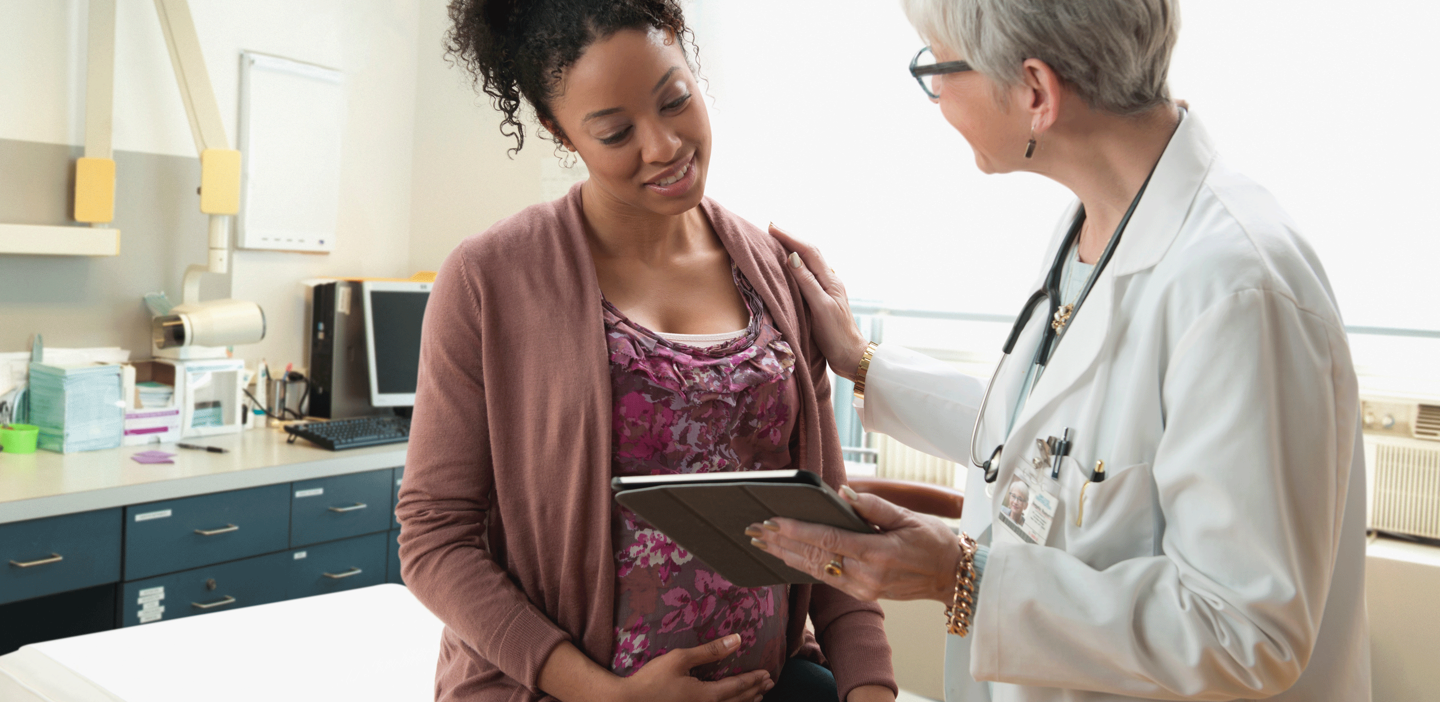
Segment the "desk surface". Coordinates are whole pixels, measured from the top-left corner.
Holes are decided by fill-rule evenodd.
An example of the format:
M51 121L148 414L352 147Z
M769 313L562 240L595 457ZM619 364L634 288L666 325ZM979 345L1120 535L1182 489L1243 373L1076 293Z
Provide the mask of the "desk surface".
M442 624L401 585L384 585L34 644L0 658L0 698L8 700L68 702L192 702L198 698L218 702L312 702L316 700L344 700L348 702L393 702L431 699Z
M287 445L288 436L279 428L260 428L236 434L192 439L186 442L227 448L230 453L220 454L179 448L174 444L151 444L100 451L65 454L41 451L29 455L0 453L0 523L5 523L203 494L400 466L405 462L407 443L337 451L318 448L301 439ZM130 459L135 454L156 449L176 453L173 464L140 464Z

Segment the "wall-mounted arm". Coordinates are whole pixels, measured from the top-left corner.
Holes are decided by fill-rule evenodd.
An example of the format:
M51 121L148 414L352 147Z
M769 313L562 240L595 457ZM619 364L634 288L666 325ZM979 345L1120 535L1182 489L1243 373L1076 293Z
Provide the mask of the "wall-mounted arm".
M99 225L113 221L116 171L112 151L114 66L116 0L90 0L88 12L85 155L76 162L74 217L76 221Z
M187 0L154 0L201 163L200 210L210 216L208 266L190 266L187 271L184 286L184 303L198 302L199 276L207 272L228 273L230 217L238 213L241 171L240 153L230 148Z

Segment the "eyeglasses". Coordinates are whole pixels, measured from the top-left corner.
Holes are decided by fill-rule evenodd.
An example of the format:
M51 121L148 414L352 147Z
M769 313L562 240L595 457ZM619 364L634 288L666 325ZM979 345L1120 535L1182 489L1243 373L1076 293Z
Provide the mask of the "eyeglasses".
M928 97L936 100L939 96L939 90L938 79L941 75L974 70L972 66L964 61L935 62L935 56L928 45L920 50L912 60L909 69Z

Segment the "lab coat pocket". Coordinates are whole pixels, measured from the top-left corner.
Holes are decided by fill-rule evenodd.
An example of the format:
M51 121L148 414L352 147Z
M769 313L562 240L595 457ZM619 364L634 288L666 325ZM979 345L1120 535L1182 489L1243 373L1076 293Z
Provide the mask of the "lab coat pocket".
M1090 473L1082 471L1080 480L1066 483L1067 518L1064 524L1069 552L1097 569L1102 569L1126 559L1153 555L1155 539L1155 494L1149 464L1134 464L1122 468L1106 471L1106 479L1101 482L1089 481Z

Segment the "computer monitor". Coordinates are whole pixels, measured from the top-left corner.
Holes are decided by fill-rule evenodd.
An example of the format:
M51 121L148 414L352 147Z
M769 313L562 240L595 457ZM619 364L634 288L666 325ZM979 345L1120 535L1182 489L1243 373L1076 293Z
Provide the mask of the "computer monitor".
M387 282L370 281L362 283L362 290L371 406L379 407L413 406L415 402L423 318L432 284L427 282Z

